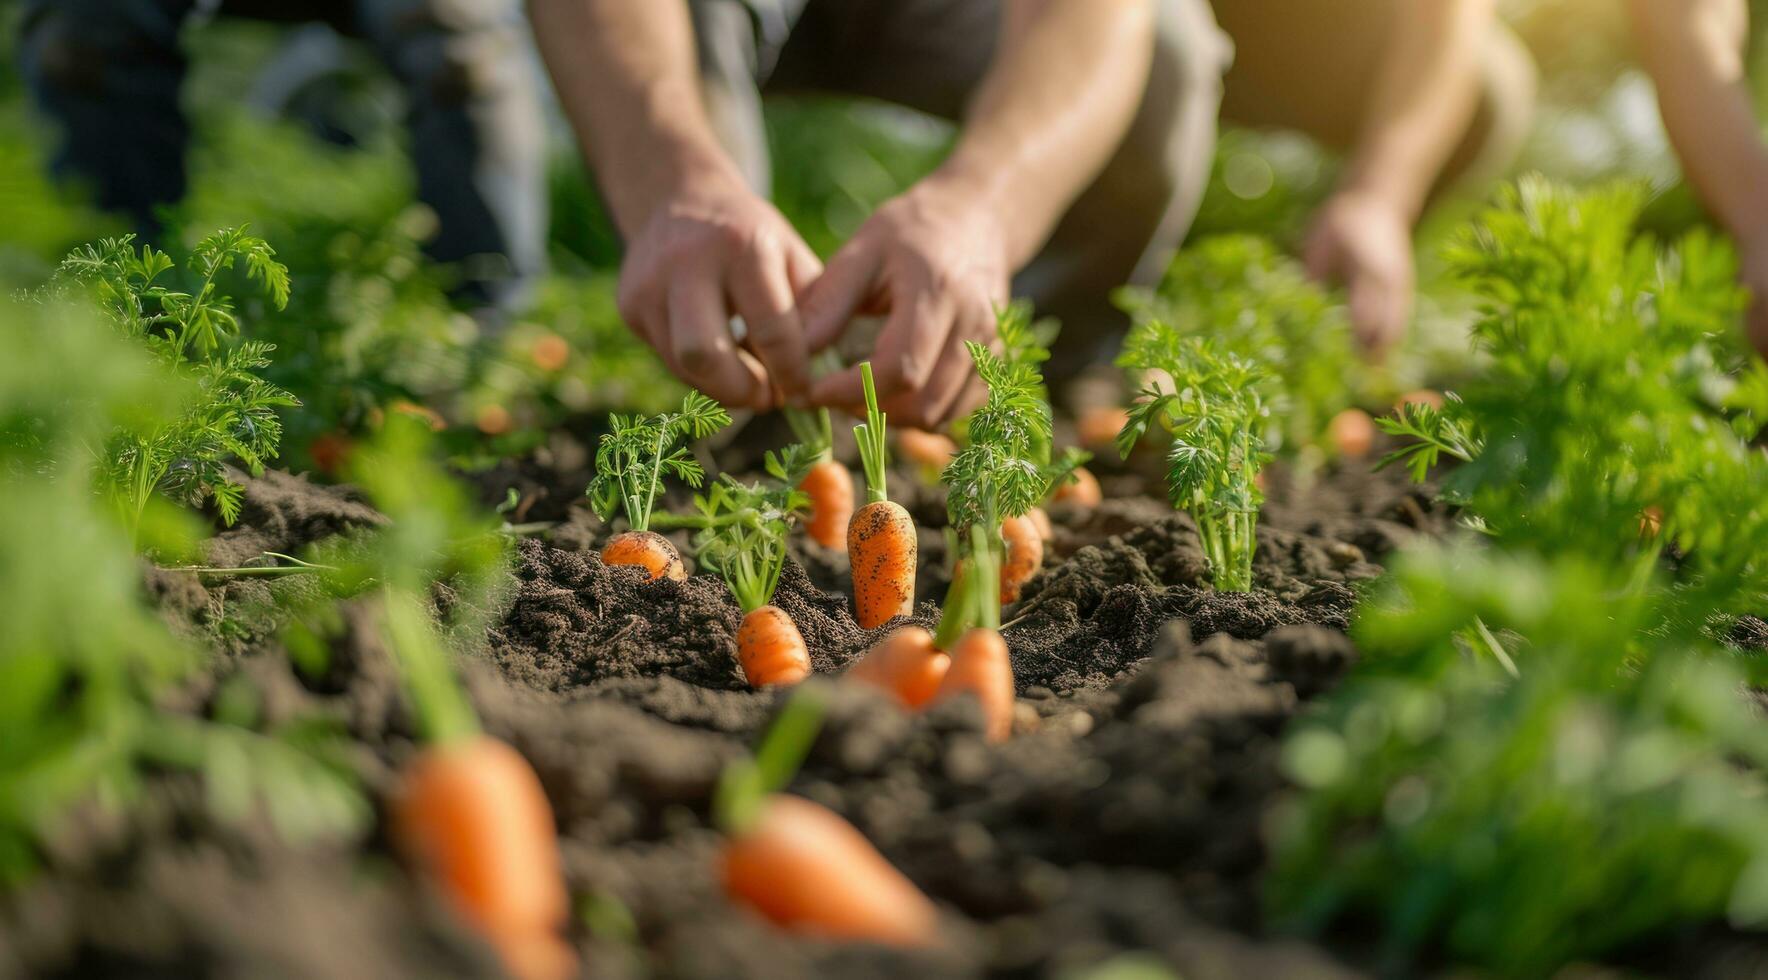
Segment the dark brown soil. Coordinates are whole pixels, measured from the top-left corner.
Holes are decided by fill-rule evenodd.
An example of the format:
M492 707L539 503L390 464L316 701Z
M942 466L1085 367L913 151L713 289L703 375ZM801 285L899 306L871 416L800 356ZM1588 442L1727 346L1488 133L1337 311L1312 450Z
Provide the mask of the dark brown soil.
M588 975L702 978L1063 976L1122 957L1151 956L1188 978L1350 977L1362 972L1319 946L1263 935L1259 917L1264 815L1285 786L1276 765L1279 732L1301 704L1331 687L1357 656L1344 631L1360 585L1409 534L1441 532L1447 517L1396 477L1340 474L1300 492L1278 480L1260 535L1256 592L1229 596L1207 589L1193 525L1154 498L1126 496L1142 486L1136 473L1106 474L1112 500L1091 511L1056 509L1051 558L1005 626L1021 697L1012 741L995 747L982 740L979 710L963 701L915 717L833 676L884 631L860 631L850 615L843 558L808 544L787 567L777 598L806 636L829 717L794 790L841 811L941 905L946 942L938 951L913 954L787 936L725 900L716 886L710 800L720 771L761 733L783 695L746 689L734 656L738 606L715 578L648 582L634 569L604 567L594 552L607 531L559 496L543 467L527 491L564 525L516 549L513 594L464 671L485 727L533 761L557 813L568 882L589 913L572 926ZM0 976L488 976L496 964L407 878L379 838L291 849L258 830L209 821L190 779L165 776L121 828L79 838L36 885L0 907ZM204 586L189 575L149 575L169 620L228 653L189 696L193 711L206 711L219 679L244 671L263 692L265 724L318 712L340 720L360 744L357 772L377 798L412 747L413 726L369 606L351 603L322 676L297 671L276 637L298 580ZM380 519L349 494L279 475L250 483L250 518L215 544L215 560L234 561L370 526ZM923 599L943 592L938 496L903 477L899 494L923 526ZM924 602L915 619L930 626L937 609Z

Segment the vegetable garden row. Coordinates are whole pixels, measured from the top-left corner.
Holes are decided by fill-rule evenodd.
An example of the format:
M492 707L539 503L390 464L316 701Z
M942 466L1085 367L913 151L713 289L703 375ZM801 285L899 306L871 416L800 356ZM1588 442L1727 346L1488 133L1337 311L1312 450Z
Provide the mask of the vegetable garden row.
M849 976L1323 977L1414 974L1760 976L1768 972L1768 454L1768 368L1736 338L1741 295L1728 245L1701 232L1664 244L1634 231L1644 195L1628 185L1581 192L1525 178L1458 236L1444 261L1478 299L1468 368L1445 393L1412 392L1371 422L1335 307L1262 240L1208 239L1180 254L1160 289L1127 296L1122 401L1071 419L1053 411L1041 370L1054 328L1020 305L1001 311L998 348L970 346L988 400L950 435L894 430L872 396L853 427L824 411L740 420L697 392L669 409L561 427L548 449L487 465L444 454L430 412L398 405L330 448L338 482L272 469L297 396L265 379L280 352L257 335L292 298L273 246L238 228L207 237L181 261L123 238L81 249L0 315L0 619L0 975Z

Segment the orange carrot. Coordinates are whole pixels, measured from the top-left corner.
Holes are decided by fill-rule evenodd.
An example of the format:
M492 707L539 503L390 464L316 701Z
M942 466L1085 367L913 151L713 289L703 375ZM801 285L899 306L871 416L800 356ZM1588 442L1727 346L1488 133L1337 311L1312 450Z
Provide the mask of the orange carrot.
M855 827L827 808L796 796L777 794L767 797L749 826L729 839L722 854L722 876L726 892L784 928L840 939L864 941L907 947L931 946L937 939L937 911L923 893L885 859Z
M1022 588L1041 567L1043 559L1043 541L1033 521L1026 516L1006 518L1001 527L1001 533L1006 543L1006 555L1000 574L1000 601L1005 604L1017 601Z
M1340 412L1329 421L1328 436L1340 455L1349 458L1360 458L1366 456L1372 449L1375 433L1374 423L1368 414L1357 408L1349 408Z
M576 956L558 935L568 916L568 893L564 883L552 812L538 778L526 760L508 745L487 736L479 735L428 747L405 767L391 809L391 832L401 848L434 879L462 916L490 940L509 971L522 980L558 980L576 974Z
M917 534L915 524L905 508L890 500L878 500L864 506L855 514L848 531L848 548L852 572L856 620L862 628L873 629L895 617L913 614L917 552Z
M1047 543L1053 540L1054 534L1053 525L1046 511L1040 507L1033 507L1027 512L1026 517L1033 525L1041 541Z
M907 708L916 709L922 706L934 695L950 664L950 658L934 647L932 634L922 627L911 625L894 631L873 647L847 670L845 678L879 688L894 696Z
M1119 433L1129 421L1129 413L1125 408L1114 406L1095 406L1080 413L1076 420L1077 433L1083 445L1096 449L1114 446Z
M442 431L447 428L447 423L441 414L431 408L406 399L400 399L392 402L389 407L395 412L417 418L424 422L434 431Z
M480 407L475 413L475 425L483 434L496 436L509 432L513 427L514 422L510 412L503 405L492 403Z
M982 705L985 721L985 735L989 741L1003 741L1010 736L1015 701L1014 682L1007 645L998 630L985 627L969 629L952 648L950 664L931 702L936 704L964 694L974 695Z
M613 537L605 545L601 553L602 562L608 565L634 565L646 568L652 581L664 577L680 581L686 578L685 568L679 553L673 544L661 535L650 531L627 531Z
M548 373L561 371L568 362L570 354L569 344L557 334L548 332L537 338L530 349L530 357L537 368Z
M956 443L946 435L913 428L901 428L898 433L897 446L904 457L922 468L935 471L942 470L951 460L957 451Z
M788 615L775 605L767 604L748 612L741 623L737 637L739 660L748 683L753 687L797 684L812 672L808 650L801 633Z
M866 479L868 503L854 515L847 531L856 619L862 628L872 629L897 616L913 613L917 556L917 536L914 522L904 507L888 499L886 480L886 418L878 406L869 362L861 362L861 371L867 406L867 420L855 426L854 431Z
M354 450L354 442L349 435L341 430L328 430L315 437L308 445L308 454L317 469L326 476L335 477L344 471L350 460Z
M1395 405L1396 409L1410 404L1421 404L1440 410L1445 405L1445 398L1443 394L1431 389L1416 389L1405 393L1400 396Z
M1051 501L1087 508L1098 507L1102 501L1102 490L1096 477L1086 467L1077 467L1072 474L1072 478L1058 483L1051 495Z
M848 550L848 528L854 509L854 489L852 476L846 467L832 459L824 459L813 466L798 487L811 498L811 514L806 526L809 536L823 547L843 552Z

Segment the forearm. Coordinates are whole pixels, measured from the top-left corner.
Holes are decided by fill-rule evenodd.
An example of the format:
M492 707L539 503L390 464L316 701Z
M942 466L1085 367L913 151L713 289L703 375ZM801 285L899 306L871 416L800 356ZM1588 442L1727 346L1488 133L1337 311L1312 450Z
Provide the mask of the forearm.
M607 198L616 224L629 240L652 212L696 171L734 168L717 141L706 115L700 92L692 26L685 3L647 0L527 0L537 45L549 70L563 108Z
M1630 6L1640 57L1655 83L1664 124L1686 175L1717 219L1740 238L1759 238L1768 219L1768 151L1763 148L1745 78L1742 43L1747 33L1747 6L1743 0L1632 0Z
M1364 113L1365 122L1340 183L1341 189L1373 195L1390 203L1414 220L1421 211L1442 169L1463 138L1476 111L1480 90L1480 58L1495 17L1493 0L1411 0L1397 5L1396 20L1385 58Z
M1100 171L1126 133L1144 92L1153 45L1153 13L1151 0L1005 0L1000 50L971 105L954 153L928 179L928 184L955 190L963 199L983 201L1001 217L1011 265L1019 268L1035 254L1070 204Z

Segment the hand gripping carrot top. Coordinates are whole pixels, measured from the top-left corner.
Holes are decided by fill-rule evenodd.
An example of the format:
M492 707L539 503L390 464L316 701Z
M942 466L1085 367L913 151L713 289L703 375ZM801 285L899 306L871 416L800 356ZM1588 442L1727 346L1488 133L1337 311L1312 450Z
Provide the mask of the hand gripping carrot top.
M679 553L667 539L649 530L653 507L665 475L671 475L697 488L704 479L703 469L680 440L705 438L730 423L730 416L718 403L698 392L689 392L678 411L649 417L610 415L610 431L602 436L596 456L596 473L586 491L598 516L606 521L623 511L630 529L610 539L601 552L603 562L610 565L637 565L646 568L652 580L665 576L679 580L686 576Z
M722 575L745 614L738 633L738 656L746 678L752 687L796 684L812 672L808 650L800 631L785 612L771 603L787 556L787 535L799 512L809 503L809 497L797 487L816 460L816 451L798 444L766 456L766 470L771 480L745 485L725 474L706 495L695 497L697 515L672 520L701 527L693 542L699 562Z

